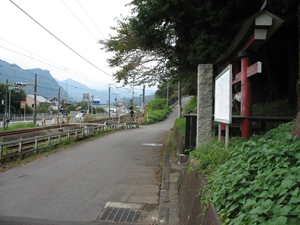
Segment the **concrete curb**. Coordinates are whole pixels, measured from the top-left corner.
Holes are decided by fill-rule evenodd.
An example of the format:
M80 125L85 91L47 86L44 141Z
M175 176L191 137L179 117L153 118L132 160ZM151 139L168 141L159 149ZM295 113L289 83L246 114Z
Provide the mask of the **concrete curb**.
M164 161L162 177L162 183L161 187L159 204L158 223L159 225L162 224L168 224L169 216L169 208L166 207L165 202L167 202L169 198L169 170L170 166L169 163L170 155L169 148L170 144L169 139L167 139L165 153L164 157Z
M158 222L159 225L180 225L179 218L179 214L178 191L178 187L177 183L180 173L182 165L178 164L178 160L172 150L172 139L170 135L166 143L166 150L164 157L164 163L162 177L162 183L161 187L159 203Z

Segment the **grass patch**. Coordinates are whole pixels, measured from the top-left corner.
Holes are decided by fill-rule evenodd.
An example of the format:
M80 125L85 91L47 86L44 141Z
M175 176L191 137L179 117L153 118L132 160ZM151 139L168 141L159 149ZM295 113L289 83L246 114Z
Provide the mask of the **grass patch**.
M5 130L11 130L22 129L27 128L36 127L40 126L38 124L30 123L19 123L21 124L11 125L7 127L5 127ZM2 129L3 131L3 128Z

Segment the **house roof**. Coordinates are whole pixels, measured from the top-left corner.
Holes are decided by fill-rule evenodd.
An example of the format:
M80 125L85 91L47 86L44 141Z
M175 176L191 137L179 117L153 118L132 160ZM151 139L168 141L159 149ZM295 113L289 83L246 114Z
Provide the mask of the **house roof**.
M44 103L43 102L49 103L49 101L43 97L41 96L36 96L36 101L42 103L40 102ZM28 94L27 97L29 97L33 99L34 99L34 95L32 95Z

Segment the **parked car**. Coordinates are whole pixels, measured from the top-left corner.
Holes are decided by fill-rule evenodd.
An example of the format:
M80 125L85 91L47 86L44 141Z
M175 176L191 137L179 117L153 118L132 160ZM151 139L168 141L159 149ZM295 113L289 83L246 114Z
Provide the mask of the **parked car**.
M83 118L85 114L86 113L79 113L74 117L77 118Z

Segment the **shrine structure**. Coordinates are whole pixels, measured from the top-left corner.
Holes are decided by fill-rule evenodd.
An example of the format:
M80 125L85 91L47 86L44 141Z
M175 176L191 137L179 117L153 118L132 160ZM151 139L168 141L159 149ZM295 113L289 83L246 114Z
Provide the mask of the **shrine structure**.
M231 46L224 54L219 57L215 63L219 71L221 71L230 64L232 64L233 72L232 81L232 85L236 85L237 83L241 83L241 116L244 118L240 124L241 136L246 139L249 139L251 132L251 120L246 117L252 117L252 89L251 76L262 73L262 63L258 61L259 62L252 63L255 53L280 27L285 22L282 19L266 10L261 10L246 20L243 25ZM223 125L221 129L225 129Z

